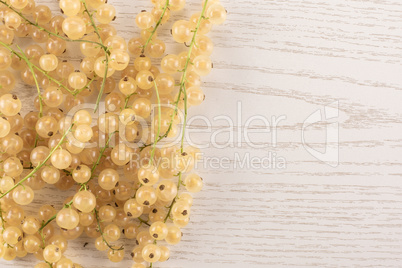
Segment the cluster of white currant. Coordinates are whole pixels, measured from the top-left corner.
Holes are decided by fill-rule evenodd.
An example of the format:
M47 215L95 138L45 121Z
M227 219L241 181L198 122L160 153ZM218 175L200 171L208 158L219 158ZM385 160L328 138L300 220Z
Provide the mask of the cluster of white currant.
M183 45L184 51L177 55L165 55L166 45L158 36L158 27L169 20L172 11L183 10L186 0L151 0L154 7L151 12L143 11L134 19L142 34L127 41L109 24L116 19L116 9L105 0L59 0L62 15L53 15L48 6L38 5L32 0L0 0L0 17L4 22L0 29L0 258L11 260L33 254L40 262L34 268L77 268L81 266L64 256L68 242L84 234L95 239L95 249L106 251L111 262L121 262L127 250L120 238L135 239L137 246L128 254L134 261L132 268L145 267L144 262L152 268L153 263L166 261L171 254L167 246L179 243L182 237L181 228L188 224L193 199L191 194L201 190L204 181L192 170L198 158L198 149L190 146L184 147L184 134L188 107L201 104L205 97L201 88L201 77L209 74L213 66L210 57L214 45L207 35L214 24L222 24L226 18L226 11L218 0L202 0L202 11L192 15L189 20L174 21L171 31L174 40ZM23 208L34 201L34 191L42 189L47 185L66 191L76 186L76 192L64 201L64 206L57 211L52 205L43 205L35 215L29 215ZM21 116L22 103L15 92L17 72L23 82L34 87L37 93L34 103L35 110ZM84 57L77 71L72 63L62 59L68 42L76 43ZM160 145L161 140L181 135L180 145ZM104 110L97 119L93 116L104 99ZM152 58L161 58L159 68L151 63ZM95 104L92 110L79 108L88 103ZM18 46L17 41L28 44L24 50ZM152 118L152 104L158 104ZM183 111L184 117L179 116L179 111ZM134 161L132 155L139 155Z

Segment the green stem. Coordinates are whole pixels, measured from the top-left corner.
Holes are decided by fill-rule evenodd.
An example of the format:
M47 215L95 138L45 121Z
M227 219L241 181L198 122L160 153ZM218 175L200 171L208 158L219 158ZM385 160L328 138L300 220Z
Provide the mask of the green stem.
M1 202L0 205L0 217L2 228L1 234L2 233L3 233L5 229L5 224L6 222L3 216L3 211L1 207Z
M94 21L93 16L89 11L87 7L86 1L85 0L81 0L83 4L84 8L84 13L85 11L88 15L90 19L91 24L94 28L94 30L99 39L101 44L103 45L103 44L100 33Z
M202 20L206 18L204 16L208 2L208 0L205 0L205 2L201 13L196 25L191 42L189 46L189 50L187 56L186 62L184 67L182 76L180 84L180 88L177 100L179 103L181 93L185 94L184 95L184 118L182 135L181 142L181 154L184 150L184 141L186 125L187 117L187 98L185 82L186 82L186 76L189 63L190 65L191 54L196 38ZM177 194L170 206L167 214L164 220L165 223L170 217L173 205L176 203L178 196ZM179 172L178 177L177 189L179 190L182 183L182 174L183 173Z
M127 96L126 95L124 108L125 110L128 106L128 103L131 97L132 96L138 93L133 93L131 94Z
M45 246L45 239L43 235L43 229L49 224L56 219L58 213L54 214L49 220L43 223L38 231L41 236L43 243L43 249ZM64 205L63 208L69 208L73 204L73 200ZM81 191L86 188L82 187L78 190Z
M119 132L120 131L115 131L111 133L107 141L106 142L104 147L100 150L100 154L97 160L93 165L91 169L91 174L92 174L90 179L85 183L82 185L87 185L89 181L93 178L93 174L97 167L100 163L101 159L103 156L105 151L108 147L109 144L111 140L114 136L115 134Z
M142 223L147 224L145 225L150 226L150 223L149 225L148 221L143 220L142 218L138 217L137 219Z
M51 81L52 81L62 88L69 92L70 94L74 95L74 92L72 91L61 82L48 75L48 73L32 63L20 48L18 47L21 52L21 54L19 53L8 45L0 41L0 45L1 45L7 49L12 53L18 57L20 59L25 61L30 69L31 73L33 68L39 71ZM36 78L34 74L33 74L36 84L37 84Z
M103 95L106 80L109 66L109 59L108 54L106 49L105 51L105 71L101 87L96 101L94 112L96 112L98 110L100 101Z
M95 79L95 77L91 79L90 80L86 85L87 86L85 86L81 89L76 91L71 95L76 96L79 94L83 91L90 86Z
M94 112L96 112L99 106L100 101L103 95L104 90L108 71L109 65L109 53L108 49L104 44L101 37L99 30L94 21L93 16L89 11L85 0L81 0L83 4L84 8L84 12L88 14L90 21L91 24L94 29L95 32L98 37L101 48L104 50L105 54L105 72L103 78L103 79L99 93L96 102Z
M105 145L102 149L101 148L100 154L97 160L94 164L91 169L91 177L86 183L82 184L82 188L86 189L86 187L88 183L91 179L93 179L94 172L99 164L103 156L106 149L107 149L110 142L112 138L119 131L114 131L114 132L110 134L110 136ZM98 212L95 208L94 211L94 212L98 226L99 231L102 237L102 239L108 247L114 251L117 250L122 250L124 249L124 245L119 248L118 249L114 248L114 246L109 244L105 238L101 228L100 221L98 214Z
M11 6L6 1L0 0L0 2L12 10L17 14L24 20L29 24L49 34L57 37L63 40L70 42L80 42L91 43L99 45L105 52L105 56L106 60L105 65L106 65L104 77L98 97L96 102L95 111L96 112L98 108L104 90L108 68L109 59L108 56L108 48L104 45L102 40L98 29L95 23L92 15L87 8L85 0L82 0L85 10L84 10L88 15L90 19L91 24L94 28L95 32L99 38L99 42L78 39L74 40L67 38L52 32L39 25L39 24L31 21L27 18L19 11ZM75 94L60 82L54 79L50 76L44 71L35 65L31 65L36 69L40 71L50 80L54 82L59 86L65 89L72 94Z
M206 0L203 7L202 11L196 25L190 45L188 46L189 48L184 68L182 71L182 77L179 86L180 87L176 101L174 102L175 110L171 117L171 120L168 128L165 134L159 137L157 141L158 142L167 137L171 130L173 125L174 116L177 115L178 109L178 105L180 101L181 95L184 94L184 116L183 129L181 143L181 152L183 152L184 137L187 118L187 97L185 84L188 67L190 63L192 50L195 44L196 37L202 21L206 17L204 16L207 6L208 0ZM152 143L148 144L144 144L140 149L141 150L154 144Z
M75 96L75 92L73 91L72 91L60 81L56 79L49 75L48 74L47 72L43 70L39 67L33 64L32 63L32 67L39 71L40 72L50 81L54 82L58 87L62 88L71 94ZM17 55L16 55L17 57L19 56Z
M101 228L100 221L99 217L98 212L95 208L94 211L94 212L97 222L99 231L105 244L111 249L114 251L119 251L124 249L124 247L123 245L118 248L115 248L115 246L109 244L106 239L105 240L104 234Z
M44 228L54 220L56 219L57 215L57 214L55 215L48 220L47 222L43 223L40 229L39 228L39 232L42 232Z
M161 125L161 109L160 98L156 82L154 80L154 84L156 95L158 107L158 126L154 141L153 146L151 153L150 162L151 166L153 164L154 156L160 133Z
M71 176L72 174L73 173L65 169L61 170L68 176Z
M41 231L51 222L56 219L57 215L56 213L54 216L50 218L47 222L43 223L40 229L38 230ZM65 208L71 207L71 206L73 203L73 201L71 201L67 203L62 207ZM82 191L83 187L82 187L78 190L81 191Z
M33 69L33 65L29 60L20 47L17 44L17 48L20 50L22 58L26 62L29 69L33 77L37 91L39 103L39 117L40 119L43 115L43 106L42 97L38 81L37 80L36 75ZM36 133L34 145L36 148L39 141L39 135ZM3 46L6 44L2 43Z
M96 44L100 46L104 49L106 49L106 48L103 44L93 41L79 39L73 40L57 34L57 33L52 32L41 26L37 23L30 20L21 13L21 12L10 5L5 1L4 0L0 0L0 3L4 4L6 6L11 10L13 11L18 15L26 22L31 25L39 29L40 30L45 32L49 34L50 35L57 37L65 41L70 42L80 42L91 43Z
M170 217L173 206L176 202L178 197L178 193L175 198L172 201L169 207L168 207L169 209L166 216L164 220L164 223L168 222L167 221ZM181 185L182 179L182 174L183 173L179 172L178 177L177 190L179 191Z
M19 186L23 183L29 178L33 176L37 171L41 169L41 167L45 165L45 164L50 158L57 149L61 146L65 139L67 135L70 131L72 128L74 124L72 124L65 133L64 133L59 142L50 152L48 156L44 159L44 161L34 168L29 174L16 184L10 189L4 193L0 196L0 200L2 198Z
M155 25L154 29L152 30L151 34L146 41L142 48L141 53L143 54L146 48L151 41L159 26L161 25L162 21L167 9L168 9L169 3L170 0L166 0L165 6L163 7L161 15L158 20L156 24Z
M39 84L36 77L35 73L33 69L33 66L23 53L20 47L17 48L19 48L27 63L34 80L37 91L38 96L39 100L39 117L40 119L43 115L43 106L42 97ZM35 146L36 148L36 145Z
M197 22L189 48L181 80L180 85L178 100L180 100L180 94L183 93L184 97L184 117L182 134L181 145L181 153L183 153L185 132L187 120L187 96L185 83L186 81L186 77L188 69L188 67L190 63L192 50L195 44L197 34L201 24L201 21L206 18L204 16L208 2L208 0L205 0L205 2L199 18Z

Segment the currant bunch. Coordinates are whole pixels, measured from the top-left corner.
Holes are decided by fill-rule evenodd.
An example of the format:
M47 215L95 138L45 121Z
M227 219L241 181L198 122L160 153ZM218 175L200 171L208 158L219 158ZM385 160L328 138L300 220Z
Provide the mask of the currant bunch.
M166 43L158 37L158 28L186 6L185 0L151 0L153 8L149 12L144 10L134 18L139 34L127 41L112 25L117 18L116 8L105 0L59 0L60 14L53 14L48 6L37 3L33 0L0 0L0 62L0 258L10 261L32 253L40 262L33 267L77 268L82 267L64 255L69 242L84 234L94 239L96 250L106 251L110 262L121 262L126 255L134 260L133 268L139 268L168 260L170 256L169 245L179 244L183 235L181 229L189 223L193 201L192 193L198 193L203 187L203 179L192 170L200 158L199 149L184 144L188 108L203 103L205 96L201 88L201 77L208 75L213 67L211 56L215 45L207 35L214 25L223 24L228 13L218 0L203 0L200 12L191 15L188 20L176 20L170 30L173 40L184 50L178 54L166 54ZM29 206L35 198L35 192L46 187L55 191L70 190L71 194L59 208L44 203L34 214ZM33 110L22 115L29 105L22 102L18 95L19 79L34 90ZM80 65L68 61L64 55L67 50L79 51ZM134 239L137 245L133 250L125 248L124 239Z

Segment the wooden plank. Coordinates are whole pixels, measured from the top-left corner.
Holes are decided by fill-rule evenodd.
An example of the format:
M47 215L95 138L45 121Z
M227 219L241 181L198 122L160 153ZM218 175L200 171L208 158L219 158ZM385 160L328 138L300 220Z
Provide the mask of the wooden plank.
M244 130L246 120L257 113L271 120L272 116L287 116L277 127L277 147L272 146L272 133L250 135L255 144L264 144L264 148L252 148L243 138L232 148L208 148L203 151L206 157L227 157L233 167L215 168L208 164L198 168L206 184L203 193L196 194L191 224L183 230L184 235L182 243L173 247L171 260L156 267L400 267L402 259L402 194L400 153L402 149L402 107L400 103L402 96L402 6L400 2L389 0L378 1L336 0L329 1L307 0L272 1L260 0L221 0L228 11L228 19L225 25L214 28L210 36L216 45L212 58L215 66L212 74L204 79L205 103L191 110L190 115L204 115L212 121L212 133L193 133L192 139L203 144L209 144L214 132L231 126L225 121L213 120L217 115L226 115L233 118L236 139ZM339 167L333 168L317 160L305 150L301 137L303 122L312 114L335 101L339 101L339 154ZM110 264L103 253L96 252L91 239L84 237L70 243L67 256L87 268L131 267L128 258L121 264ZM134 16L142 9L152 9L149 1L112 0L118 11L118 18L114 25L127 39L139 34L134 24ZM263 157L272 151L287 161L285 169L235 168L236 154ZM322 151L325 147L325 123L306 129L305 135L309 145ZM175 18L188 18L190 13L201 9L200 1L189 1L189 6L183 11L175 14ZM30 266L35 258L31 257L9 263L0 260L0 266L20 268ZM175 45L170 38L168 22L160 36L167 42L170 51L178 52L184 49ZM242 122L236 120L238 100L243 103ZM194 130L206 128L202 122L194 121L188 128ZM229 139L227 134L216 135L216 143L223 144ZM33 206L38 208L48 191L42 191ZM263 123L255 120L249 129L265 129ZM56 1L37 1L48 4L57 11ZM60 201L59 193L52 192L51 199ZM27 99L31 98L31 91L20 92ZM84 251L83 242L91 242Z

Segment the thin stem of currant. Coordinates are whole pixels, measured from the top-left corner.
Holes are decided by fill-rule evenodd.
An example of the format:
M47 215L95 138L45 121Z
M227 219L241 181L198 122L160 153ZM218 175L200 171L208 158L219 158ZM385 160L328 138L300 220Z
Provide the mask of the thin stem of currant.
M69 176L73 174L69 171L65 169L61 170L67 175Z
M57 37L65 41L70 42L83 42L96 44L105 49L105 47L103 44L93 41L77 39L74 40L60 35L56 33L52 32L41 26L39 24L32 21L25 17L21 12L10 5L5 1L1 0L0 0L0 4L1 3L6 6L11 10L13 11L18 15L26 22L31 25L39 29L40 30L45 32L49 34L50 35Z
M38 96L39 100L39 118L43 116L43 106L42 97L39 84L34 71L33 66L30 62L28 58L27 58L25 54L23 54L22 50L18 45L18 48L23 56L27 63L34 80L37 91ZM36 148L36 143L35 146Z
M0 45L1 45L7 49L18 57L26 62L29 69L32 74L34 80L38 95L39 99L39 117L42 117L43 111L43 107L42 98L38 81L37 80L35 73L33 69L33 65L26 56L20 47L17 44L17 48L20 50L21 54L20 55L8 45L0 41ZM35 146L36 148L36 143Z
M168 135L172 127L172 124L170 124L165 134L161 136L160 135L156 142L159 142L165 138L167 138ZM142 145L144 146L139 147L141 151L146 148L153 145L154 143L153 141L152 143L146 144ZM174 114L171 116L174 117ZM173 120L172 121L173 123Z
M55 83L60 87L64 89L70 93L70 94L74 95L74 92L72 91L61 82L48 75L48 73L32 63L20 48L19 49L21 53L21 54L12 48L8 45L0 41L0 45L1 45L7 49L12 53L18 57L20 59L25 61L28 66L30 66L35 69L42 73L47 78L51 81ZM34 79L36 79L36 77L34 74Z
M42 244L41 248L44 249L46 244L45 239L43 232L43 230L39 232L42 240Z
M150 165L152 165L153 164L156 147L159 138L161 126L161 116L162 118L161 111L161 106L159 92L156 83L154 79L154 85L156 94L158 109L158 122L157 133L156 133L150 158Z
M91 179L92 181L94 173L97 167L100 163L101 159L104 155L105 150L107 149L109 144L111 140L114 136L115 134L119 132L120 131L115 131L111 133L107 141L106 142L104 147L100 150L100 154L97 160L93 165L91 169L91 178L85 183L81 185L86 186Z
M40 72L48 79L56 84L57 84L58 87L62 88L71 94L75 96L74 94L75 92L70 90L70 89L61 82L58 80L49 75L46 71L43 70L39 67L33 64L32 63L32 67L39 71Z
M168 208L168 211L166 216L164 220L164 222L165 224L170 217L171 217L171 213L173 206L176 203L178 196L177 194L176 196L172 201ZM182 179L182 174L183 173L179 172L178 177L177 190L179 191Z
M151 41L159 26L161 25L162 21L167 9L168 9L170 0L166 0L165 6L163 7L162 12L156 24L150 35L146 41L142 48L141 53L144 54L146 48Z
M56 219L57 215L56 213L55 215L50 218L49 220L42 224L41 228L38 230L41 231L50 223L54 220ZM62 207L65 208L71 207L71 206L73 203L73 201L71 201L67 203ZM82 191L82 187L78 190L81 191Z
M33 176L36 172L40 170L51 157L56 150L60 148L60 147L64 141L67 135L71 130L74 124L72 124L63 135L57 145L51 150L49 154L44 160L44 161L37 166L26 176L16 184L10 189L1 195L0 198L1 199L5 196L23 183L29 178Z
M41 229L40 227L39 232L42 232L45 227L54 220L56 219L57 213L56 215L52 216L49 220L42 224Z
M21 54L21 55L26 63L33 77L37 91L39 103L39 117L40 119L43 115L43 104L42 97L38 81L32 65L32 64L19 46L17 44L17 48L20 50ZM39 136L37 133L35 137L34 147L37 147L37 145L39 141Z
M191 63L191 56L192 50L195 44L196 37L201 24L201 20L205 19L204 15L208 1L206 0L203 7L201 14L197 22L195 30L193 32L193 36L190 45L188 45L189 48L186 60L185 65L182 71L182 77L179 86L179 90L177 98L174 103L175 109L174 113L171 116L171 120L168 128L165 134L159 137L156 143L167 137L171 130L173 126L174 117L178 112L178 107L182 93L184 96L184 117L182 137L181 144L181 152L183 152L184 137L187 118L187 101L186 86L185 86L188 67ZM148 144L144 144L140 149L141 151L145 148L154 144L152 143Z
M206 11L207 3L208 5L208 0L205 0L205 2L199 18L198 18L196 26L194 30L192 39L190 45L187 47L189 47L187 56L181 79L179 93L178 100L180 100L180 96L182 92L184 96L184 115L183 126L181 144L181 153L183 153L184 147L184 140L186 127L187 119L187 99L186 84L185 86L186 81L186 77L188 69L188 67L191 61L191 56L192 50L195 44L197 34L201 24L201 21L206 18L205 17L204 15Z
M83 2L84 12L86 12L88 14L91 24L94 28L94 30L99 39L101 44L103 45L103 44L99 30L96 26L95 22L94 21L93 16L89 11L87 7L86 1L85 0L81 0L82 4Z
M181 146L180 145L181 151L182 155L184 151L184 140L186 127L187 121L187 99L186 88L185 86L183 87L184 91L184 115L182 131Z
M178 109L179 97L174 103L174 111L171 116L169 124L167 131L163 135L159 136L156 142L159 142L165 138L167 138L173 126L173 123L175 115L177 115L178 111ZM147 147L152 146L155 142L151 143L142 145L144 146L139 147L141 151Z
M182 136L181 140L181 144L180 148L182 154L184 150L184 143L185 131L187 116L187 101L186 86L185 86L187 70L190 62L192 49L195 43L196 36L202 20L205 19L204 15L207 6L208 0L205 1L204 5L196 26L195 30L194 30L192 39L190 44L188 53L180 84L179 95L178 93L177 104L180 100L180 96L182 92L184 95L184 116ZM178 196L177 194L171 203L167 214L164 220L165 223L170 217L172 209L177 200ZM182 172L179 172L178 177L177 189L179 189L182 183Z
M90 86L95 79L95 77L91 79L90 80L82 89L76 91L71 95L75 96L79 95L79 94Z
M1 228L1 233L4 233L5 228L5 224L6 222L3 216L3 211L1 207L1 202L0 205L0 217L2 229Z
M137 219L142 223L148 226L150 226L150 223L149 225L148 221L143 220L142 218L138 217Z
M98 212L95 208L94 211L94 212L96 219L98 227L98 229L102 237L103 242L114 252L115 251L119 251L124 249L124 247L123 245L118 248L115 248L115 246L109 244L106 239L105 240L104 234L101 228L100 221L99 217Z
M45 238L43 234L43 229L49 224L56 219L57 215L57 213L51 217L48 221L42 223L41 227L40 228L38 231L41 236L43 243L43 249L45 246ZM73 202L74 201L71 201L67 203L62 207L65 208L71 207L71 206ZM79 191L80 191L83 189L81 188Z
M133 93L131 94L127 96L126 95L124 108L125 110L128 106L128 103L131 97L132 96L137 94L138 93Z
M96 112L99 106L100 101L103 95L104 90L108 71L109 65L109 51L107 47L104 44L101 37L99 30L94 21L93 16L89 11L85 0L81 0L81 3L82 1L84 7L84 11L88 14L90 21L91 24L94 29L95 32L98 37L102 49L104 50L105 54L105 72L103 78L103 79L99 93L96 102L94 112Z
M105 71L101 87L96 101L94 112L96 112L99 107L99 104L101 99L103 95L104 90L109 66L109 57L106 49L105 52Z

